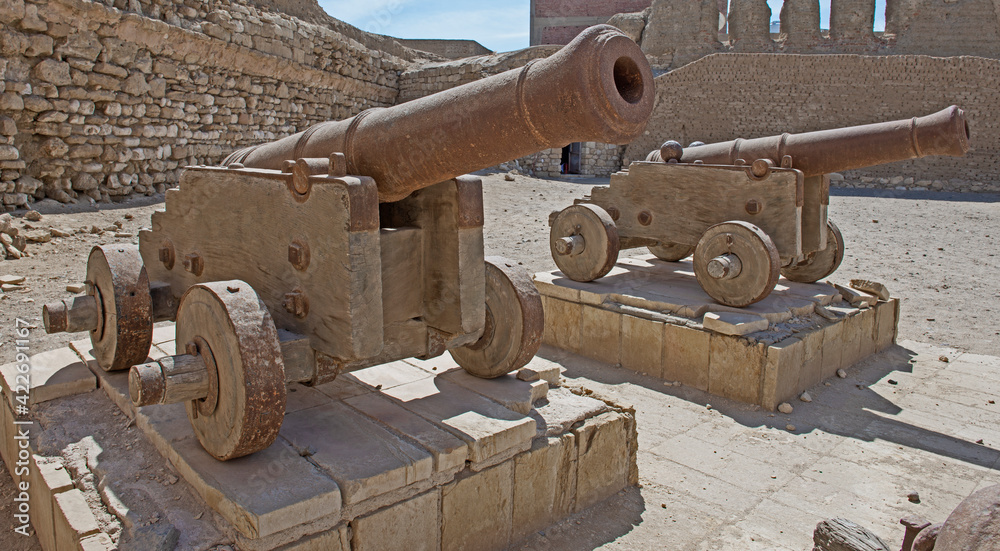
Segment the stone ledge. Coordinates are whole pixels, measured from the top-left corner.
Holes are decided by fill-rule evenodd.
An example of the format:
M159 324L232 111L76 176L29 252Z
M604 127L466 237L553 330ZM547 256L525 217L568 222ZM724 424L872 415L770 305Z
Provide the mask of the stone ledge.
M127 393L127 373L104 373L93 360L88 340L72 343L76 353L62 354L67 362L85 361L105 392L90 396L111 400L176 469L182 484L219 514L210 519L242 549L302 549L469 548L500 549L636 483L636 434L634 414L557 386L549 391L547 380L523 381L512 374L492 385L465 380L446 357L410 363L399 362L341 376L337 381L315 388L291 384L286 419L277 442L266 450L229 462L216 462L199 446L182 405L132 408ZM84 508L58 458L38 456L36 443L29 442L31 461L33 523L44 548L111 549L115 542L95 528L92 510ZM0 402L0 436L8 443L1 451L13 473L17 454L13 411L6 399ZM169 347L172 327L157 328L150 357L161 357ZM546 360L529 365L524 377L554 371ZM526 399L534 401L526 415L503 406L520 408ZM31 426L32 439L41 432L37 423Z
M534 280L542 296L546 320L543 343L591 358L669 381L676 381L713 394L772 409L812 386L895 343L899 299L874 302L873 308L855 309L842 301L833 286L824 283L804 284L781 280L769 297L746 309L734 309L714 303L699 287L689 261L667 263L648 255L620 261L607 277L588 283L573 282L558 272L535 273Z

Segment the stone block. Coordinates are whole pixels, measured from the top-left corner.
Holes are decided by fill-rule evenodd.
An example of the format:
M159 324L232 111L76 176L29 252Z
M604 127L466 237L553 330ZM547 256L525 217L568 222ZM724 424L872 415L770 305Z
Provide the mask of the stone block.
M876 352L880 352L890 347L895 343L896 339L898 320L899 299L891 299L886 302L879 302L876 307L876 328L875 332L876 336L875 343Z
M668 381L677 381L704 391L709 390L709 379L710 333L687 327L671 324L664 324L661 378Z
M430 453L386 430L364 415L344 404L331 401L323 405L286 415L280 434L337 482L345 505L352 504L395 490L428 478L433 474L433 460ZM321 440L314 437L319 433L326 435Z
M468 446L459 438L439 428L430 422L402 407L393 400L374 392L346 399L345 403L384 425L398 434L414 440L432 454L434 461L434 472L458 470L464 467L468 454Z
M852 366L860 360L860 341L863 337L862 332L861 321L859 315L861 311L853 308L832 307L829 309L845 316L838 323L842 325L842 332L841 339L842 343L841 352L841 368L846 369Z
M868 308L863 310L858 314L860 325L858 346L859 344L859 356L858 361L862 360L874 354L876 350L877 330L877 313L875 308Z
M622 315L616 312L612 312L598 307L584 306L580 310L579 327L580 336L579 347L579 353L599 361L610 364L617 364L620 360L620 355L623 338L622 329Z
M575 507L574 512L578 512L609 497L629 484L629 473L635 462L634 441L628 437L628 425L626 416L617 412L607 412L584 422L582 426L573 430L577 446L577 474Z
M90 508L82 491L73 488L53 496L53 521L56 549L76 549L81 539L99 533L99 526L97 520Z
M98 533L98 534L84 538L80 540L78 549L81 551L111 551L117 549L117 547L108 535L103 533Z
M755 332L767 330L769 323L767 319L754 314L750 314L731 312L708 312L704 315L703 322L703 326L708 330L727 335L731 335L740 336Z
M433 379L424 379L382 391L384 395L394 399L402 406L463 440L469 447L469 461L480 463L500 454L510 455L528 449L537 428L533 419L507 409L496 403L437 376Z
M587 397L574 394L567 389L556 387L549 392L546 403L538 405L532 415L538 424L538 432L547 436L557 436L570 430L573 425L586 419L597 415L608 410L608 406L602 401Z
M281 547L274 551L351 551L350 530L347 525L341 525L337 527L318 534L313 535Z
M765 348L764 344L755 344L747 340L725 335L712 334L709 343L709 378L708 393L754 404L760 403L762 395L761 383L763 379Z
M543 342L571 352L579 352L581 340L580 329L580 321L584 307L579 304L544 296L542 296L545 320L545 327L543 333Z
M547 391L547 385L546 381L540 381L541 386L518 379L514 373L492 379L485 379L471 375L463 370L454 370L440 376L441 378L457 384L467 389L494 401L513 411L526 415L530 412L535 400L545 396L539 391L540 387Z
M470 551L504 548L510 543L512 535L514 462L508 461L462 478L442 487L442 530L441 543L442 549L460 549Z
M798 384L800 390L812 387L823 380L823 362L824 332L822 329L799 332L797 337L803 342L803 359Z
M97 387L97 378L70 348L66 347L34 355L30 359L28 373L21 373L18 369L19 363L7 364L0 368L0 374L4 392L12 405L18 390L27 388L29 405L40 403L62 397L89 391Z
M836 322L826 326L822 329L823 335L822 353L821 380L834 376L837 370L842 368L843 363L844 333L844 327L842 323Z
M799 392L799 374L804 358L804 346L801 340L797 338L787 338L767 348L762 397L760 405L765 408L773 410L781 403L793 399Z
M56 459L34 455L34 462L29 477L29 486L31 510L31 521L40 544L44 550L52 550L56 548L53 500L54 495L74 488L72 480L60 461Z
M662 371L662 364L664 329L664 323L633 316L621 315L621 351L620 362L623 367L637 372L659 376Z
M351 372L355 379L374 388L386 389L433 376L431 372L426 371L402 361L396 361L390 363L378 365L358 371Z
M385 508L354 520L351 524L353 529L352 551L435 551L441 548L442 501L440 488L431 491Z
M339 515L341 504L340 490L335 482L281 438L269 447L248 456L224 462L218 461L207 453L194 436L171 443L167 457L185 480L196 492L243 535L249 538L262 538L280 531L328 516ZM178 418L175 423L187 422Z
M576 490L577 445L574 434L570 433L555 437L535 439L531 450L516 457L514 461L513 520L513 540L517 539L556 523L571 514Z

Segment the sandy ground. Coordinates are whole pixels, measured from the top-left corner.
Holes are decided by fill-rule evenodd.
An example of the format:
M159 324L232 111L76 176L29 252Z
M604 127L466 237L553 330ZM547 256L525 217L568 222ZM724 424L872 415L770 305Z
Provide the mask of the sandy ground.
M841 268L830 280L843 283L857 277L883 282L902 302L899 338L941 345L979 354L1000 356L1000 278L996 278L1000 264L992 232L1000 233L1000 195L889 191L834 190L829 211L847 240L847 252ZM82 229L88 230L43 244L29 243L30 256L16 261L0 261L0 275L19 275L27 278L22 288L0 294L0 364L14 360L13 330L17 318L28 320L35 326L29 339L31 352L50 350L86 335L46 335L41 326L41 308L44 303L72 296L66 289L67 284L83 282L89 250L95 245L109 243L137 243L136 230L149 223L149 213L162 208L162 196L111 205L65 206L45 201L39 208L43 215L41 222L18 221L18 227ZM519 262L530 272L555 269L548 247L548 215L587 193L595 181L552 181L519 176L512 183L499 175L484 176L486 255L503 255ZM13 489L9 475L0 468L0 549L37 549L37 543L13 535L8 507ZM90 227L107 228L120 221L122 230L90 234ZM114 237L124 232L130 237Z

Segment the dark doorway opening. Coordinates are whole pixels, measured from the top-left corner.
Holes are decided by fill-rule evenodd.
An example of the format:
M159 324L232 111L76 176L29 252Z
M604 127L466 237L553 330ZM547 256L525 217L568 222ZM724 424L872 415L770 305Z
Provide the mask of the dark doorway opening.
M581 158L581 142L576 142L565 146L562 150L561 166L560 166L562 174L580 174Z

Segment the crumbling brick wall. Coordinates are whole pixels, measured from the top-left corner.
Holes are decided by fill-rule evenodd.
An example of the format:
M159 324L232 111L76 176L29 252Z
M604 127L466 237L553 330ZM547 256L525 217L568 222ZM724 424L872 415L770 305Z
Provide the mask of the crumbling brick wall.
M85 196L98 200L135 193L152 194L177 181L179 169L187 165L216 164L234 148L277 138L299 131L316 122L345 118L370 107L393 105L397 101L399 72L412 61L413 52L386 38L369 35L349 26L319 26L284 15L260 10L253 3L235 0L190 1L172 0L4 0L0 5L0 204L9 209L46 196L65 202Z
M965 109L971 133L969 154L965 158L935 157L889 164L845 174L849 179L864 180L869 187L894 187L905 181L923 188L980 191L1000 191L1000 93L1000 61L978 57L879 56L839 55L824 56L819 64L815 56L771 54L715 54L656 78L657 101L645 135L627 148L624 161L639 160L666 140L712 142L818 130L922 116L955 104Z

